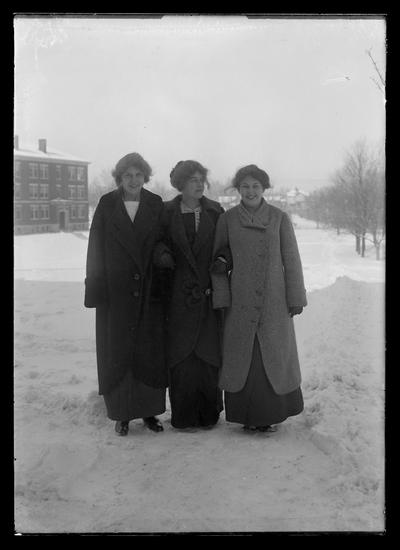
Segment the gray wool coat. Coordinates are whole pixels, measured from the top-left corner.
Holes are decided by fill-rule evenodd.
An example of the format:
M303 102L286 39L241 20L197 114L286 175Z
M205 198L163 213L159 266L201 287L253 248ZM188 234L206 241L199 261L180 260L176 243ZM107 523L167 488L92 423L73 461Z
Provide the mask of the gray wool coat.
M217 224L214 248L215 256L222 247L229 246L232 254L233 268L229 275L213 273L213 308L225 308L223 340L223 361L220 378L220 389L231 392L240 391L245 384L250 366L255 336L258 336L265 371L275 392L281 396L300 387L301 377L293 321L289 314L289 306L307 306L301 261L293 228L288 215L276 207L268 205L264 198L260 207L253 216L240 204L221 215Z

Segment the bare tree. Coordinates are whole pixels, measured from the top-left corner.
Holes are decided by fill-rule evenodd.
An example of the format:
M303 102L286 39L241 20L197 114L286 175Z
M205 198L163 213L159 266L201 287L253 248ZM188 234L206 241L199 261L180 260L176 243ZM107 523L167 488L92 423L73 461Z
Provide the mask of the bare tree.
M383 163L378 160L376 165L375 172L371 174L373 183L370 190L370 201L368 231L371 236L368 240L371 240L374 245L376 254L376 259L380 260L380 253L381 245L384 240L386 235L385 216L385 173Z
M386 81L378 67L376 62L373 56L372 55L371 50L372 48L368 49L370 50L366 50L366 53L372 62L375 71L378 77L378 81L375 77L370 77L371 79L382 93L385 94Z
M336 172L334 180L339 192L343 194L343 203L346 228L356 236L357 246L360 244L359 252L363 258L365 255L366 237L370 223L371 213L373 209L372 204L375 193L376 157L370 150L365 141L362 140L355 143L352 149L346 154L344 163L341 169Z
M170 185L165 185L157 180L153 181L151 180L147 186L148 190L158 195L165 201L170 200L175 197L178 191Z
M305 216L315 220L319 224L336 229L337 233L342 229L349 232L355 236L356 252L365 257L366 240L371 240L375 246L377 259L380 259L380 250L381 244L385 237L385 216L384 212L385 184L383 156L381 152L377 152L367 145L365 141L358 141L351 150L347 152L342 166L332 177L333 185L318 190L310 194L306 201Z
M88 193L89 205L92 210L97 206L99 200L102 195L114 189L115 189L115 182L111 174L111 169L107 170L105 169L89 183Z

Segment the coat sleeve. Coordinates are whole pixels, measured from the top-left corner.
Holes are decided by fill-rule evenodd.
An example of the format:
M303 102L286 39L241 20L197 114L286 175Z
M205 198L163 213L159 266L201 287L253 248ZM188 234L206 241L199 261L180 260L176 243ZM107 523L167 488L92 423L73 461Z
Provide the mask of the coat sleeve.
M101 199L95 211L90 229L87 254L84 303L85 307L92 308L96 307L107 302L107 290L105 264L105 233L103 208Z
M213 308L216 309L230 307L231 303L231 295L228 273L215 273L211 272L212 290L212 298ZM213 252L213 258L223 249L229 249L229 238L226 218L226 214L221 214L216 225L216 229Z
M306 291L304 285L303 271L299 252L294 230L288 214L284 213L282 219L280 227L280 238L281 254L284 270L287 303L288 307L307 306Z
M161 269L170 268L174 264L174 260L173 255L171 251L171 247L168 234L168 215L166 211L164 206L160 221L158 234L157 236L153 254L153 263L156 267Z

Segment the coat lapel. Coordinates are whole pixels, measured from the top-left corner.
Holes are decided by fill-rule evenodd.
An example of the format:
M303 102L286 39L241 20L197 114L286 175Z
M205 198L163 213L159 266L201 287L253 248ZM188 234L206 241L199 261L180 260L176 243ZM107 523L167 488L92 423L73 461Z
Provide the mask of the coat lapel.
M198 275L198 271L194 255L188 241L186 234L185 229L182 218L180 207L181 196L179 195L173 199L173 212L171 220L171 235L172 239L175 243L181 250L190 265Z
M215 229L215 225L209 214L208 215L209 205L207 200L204 196L201 200L201 204L202 210L200 216L200 221L198 229L194 243L192 248L194 256L197 256L199 252L202 247L209 239L209 238L213 233Z
M129 217L125 207L120 189L118 189L116 199L115 207L111 217L111 225L115 235L136 263L140 270L144 271L145 268L143 260L146 250L143 250L143 245L146 238L156 220L155 212L150 207L146 190L142 189L141 192L138 210L133 223Z
M252 228L264 230L270 222L270 208L266 201L263 198L259 209L253 214L252 214L240 203L238 207L239 217L242 226Z

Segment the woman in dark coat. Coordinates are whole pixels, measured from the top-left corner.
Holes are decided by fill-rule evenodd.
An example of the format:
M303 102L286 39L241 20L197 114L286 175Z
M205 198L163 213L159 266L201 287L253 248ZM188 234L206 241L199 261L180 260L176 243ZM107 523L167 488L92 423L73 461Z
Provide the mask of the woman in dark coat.
M165 397L167 377L163 345L163 312L161 297L157 291L157 274L152 264L154 247L159 238L163 203L160 197L143 188L144 183L148 182L151 175L151 167L138 153L130 153L119 160L113 172L117 189L102 196L94 214L89 236L85 285L85 307L96 308L96 343L99 389L99 394L104 396L108 417L116 421L115 430L121 435L127 435L130 419L143 418L145 425L154 431L163 431L162 423L155 416L165 412Z
M169 378L169 393L171 405L171 420L172 426L179 429L208 428L215 425L223 408L222 401L222 393L218 387L218 376L221 363L220 332L219 319L212 307L211 298L211 285L209 269L211 265L216 222L223 210L220 204L203 196L208 170L194 160L179 161L171 173L171 185L182 193L164 205L163 227L164 247L159 248L157 256L159 267L173 267L170 285L167 330Z
M241 196L241 203L223 214L218 221L215 243L215 262L212 269L214 308L224 308L223 364L221 371L220 388L225 390L226 421L241 423L249 430L272 431L272 425L284 421L287 417L299 414L303 409L303 400L300 386L301 377L292 316L300 313L307 303L301 263L294 231L289 217L285 212L267 203L263 197L264 190L270 186L268 174L253 164L239 169L233 181L233 186L237 188ZM230 248L233 266L231 271L226 270L218 259L219 251Z

